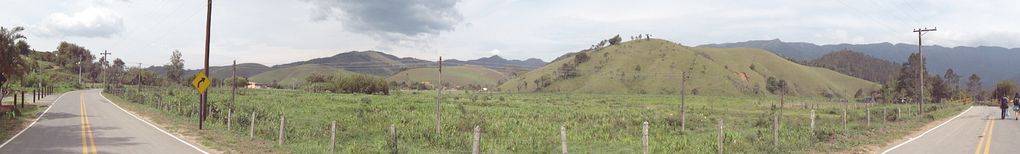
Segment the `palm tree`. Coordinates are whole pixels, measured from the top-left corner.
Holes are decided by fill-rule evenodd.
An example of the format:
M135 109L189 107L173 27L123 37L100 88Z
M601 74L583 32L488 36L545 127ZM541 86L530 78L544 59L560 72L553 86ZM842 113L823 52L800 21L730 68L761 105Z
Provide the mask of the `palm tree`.
M20 56L21 51L16 48L16 42L21 39L26 37L19 33L25 29L21 27L16 27L9 29L0 26L0 72L8 76L8 78L12 78L17 77L23 75L23 70L21 70L22 64Z
M21 39L24 39L25 37L19 33L25 29L21 27L15 27L11 29L0 27L0 75L4 76L4 80L21 77L24 73L23 64L20 57L20 52L15 46L15 42ZM0 91L3 91L3 87L4 83L0 83Z

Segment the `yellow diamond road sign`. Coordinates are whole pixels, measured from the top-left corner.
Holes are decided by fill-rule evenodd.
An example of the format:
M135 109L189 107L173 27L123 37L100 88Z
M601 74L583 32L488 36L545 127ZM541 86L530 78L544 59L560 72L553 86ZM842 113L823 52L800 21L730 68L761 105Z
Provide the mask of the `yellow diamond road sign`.
M212 80L208 78L204 72L205 71L199 71L192 82L192 86L200 93L204 93L211 84Z

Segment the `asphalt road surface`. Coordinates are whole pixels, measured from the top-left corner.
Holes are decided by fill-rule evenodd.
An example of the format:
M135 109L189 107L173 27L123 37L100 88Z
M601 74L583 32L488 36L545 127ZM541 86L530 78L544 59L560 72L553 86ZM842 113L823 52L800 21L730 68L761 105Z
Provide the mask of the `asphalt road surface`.
M174 154L207 153L203 150L175 137L127 112L100 95L100 90L80 90L66 93L59 95L37 121L11 139L0 145L0 154L43 154L66 153L134 153L157 154L161 153Z
M981 106L975 106L970 109L960 114L954 118L934 128L930 129L919 137L914 136L909 140L898 144L897 146L887 149L883 153L897 154L902 153L922 153L926 154L931 153L968 153L983 154L987 153L1004 154L1020 153L1020 121L1015 120L1016 116L1012 114L1004 119L1000 119L1000 114L1001 110L997 107Z

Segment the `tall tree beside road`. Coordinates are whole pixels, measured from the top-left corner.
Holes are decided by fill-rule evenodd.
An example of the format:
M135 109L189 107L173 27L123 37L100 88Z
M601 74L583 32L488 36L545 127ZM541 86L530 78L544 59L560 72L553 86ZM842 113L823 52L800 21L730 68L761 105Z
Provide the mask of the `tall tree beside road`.
M960 82L961 76L955 73L953 69L947 69L943 76L945 80L945 85L947 86L948 90L948 91L951 96L950 98L956 98L961 90L960 89Z
M1017 87L1015 83L1013 81L1009 80L1000 80L996 85L992 95L993 100L995 100L999 99L1003 97L1012 97L1014 93L1018 92L1017 91Z
M924 62L917 53L912 53L909 57L907 62L902 64L900 75L897 77L896 90L898 92L905 95L905 97L913 99L917 99L919 95L919 88L922 88L920 84L920 78L919 74L926 74L928 70L920 70L921 66ZM926 92L930 92L928 89ZM920 73L917 71L921 71Z
M124 74L125 66L125 62L119 58L118 58L113 61L113 65L108 69L110 73L110 77L112 82L119 83L123 83L122 74Z
M181 54L179 50L174 50L171 57L170 62L170 63L165 66L167 70L167 76L169 80L174 81L181 81L184 73L184 61Z
M12 79L17 79L25 74L24 65L20 57L21 53L17 47L16 42L20 40L26 38L19 33L25 29L21 27L8 28L0 27L0 73L3 73L7 78Z
M981 96L985 95L984 94L981 83L981 79L978 75L974 74L973 74L968 78L967 89L969 95L970 95L977 100L982 100L985 98Z

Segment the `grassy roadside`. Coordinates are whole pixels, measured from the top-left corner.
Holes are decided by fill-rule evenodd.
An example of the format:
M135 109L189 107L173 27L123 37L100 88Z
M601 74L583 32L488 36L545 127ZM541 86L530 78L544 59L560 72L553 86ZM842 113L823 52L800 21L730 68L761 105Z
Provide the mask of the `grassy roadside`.
M274 142L257 138L250 138L244 135L240 135L236 132L232 133L222 129L214 129L198 130L197 123L198 119L178 116L172 116L161 110L148 106L136 103L132 103L118 96L106 93L102 94L111 101L152 123L157 126L190 142L196 142L207 149L211 153L291 153L277 146ZM206 127L212 127L210 123Z
M709 153L715 152L716 120L726 120L726 151L736 153L783 152L806 153L814 152L823 153L853 151L861 146L880 146L910 133L933 121L955 115L970 106L959 103L943 103L926 106L927 115L913 115L917 107L910 104L878 104L871 106L872 123L867 125L866 106L861 103L839 103L807 98L789 98L782 114L781 146L772 146L772 117L776 113L771 107L778 99L771 98L697 96L688 97L687 129L682 132L678 130L677 113L678 97L661 95L518 94L477 94L461 92L450 92L444 95L443 138L431 135L435 101L434 92L408 91L396 92L389 96L317 93L288 90L244 90L238 95L232 131L225 130L223 110L229 97L229 90L212 88L210 102L214 110L207 125L209 130L190 134L200 136L199 142L223 151L243 153L328 153L329 121L338 120L337 150L342 153L381 153L388 151L387 126L395 123L402 131L399 140L401 152L420 153L458 153L468 149L471 128L478 125L483 128L483 151L501 153L536 153L559 151L558 130L561 125L567 125L571 152L590 153L629 153L639 151L641 142L641 123L648 120L651 124L650 148L654 152ZM163 117L158 122L168 122L182 130L193 130L195 99L192 90L180 88L145 88L159 91L129 91L125 96L138 103L122 103L139 112L148 112L151 117ZM279 147L275 142L281 112L287 115L287 144ZM255 139L247 139L251 111L257 111L258 116ZM812 107L816 109L817 121L815 133L809 131L808 116ZM849 108L847 129L841 127L842 108ZM163 104L151 103L158 98L167 99Z
M20 116L12 117L11 113L6 113L0 116L0 135L0 143L6 141L22 130L26 128L30 124L38 117L40 113L46 110L46 106L42 106L32 105L26 104L24 109L22 109L22 113ZM12 102L6 102L3 104L9 104Z

